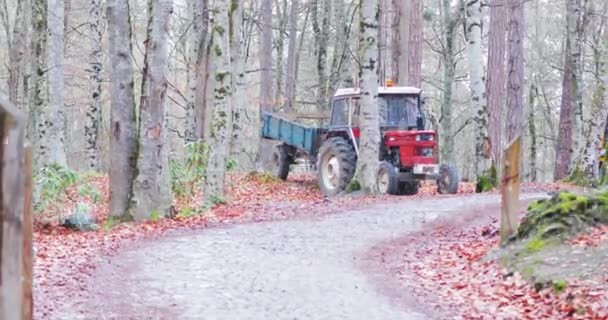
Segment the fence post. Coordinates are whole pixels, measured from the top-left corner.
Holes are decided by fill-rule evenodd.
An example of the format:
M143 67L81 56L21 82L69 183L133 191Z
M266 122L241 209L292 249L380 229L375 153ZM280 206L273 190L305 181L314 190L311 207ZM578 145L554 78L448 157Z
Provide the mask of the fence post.
M22 280L23 288L23 301L22 305L23 309L22 320L31 320L33 317L33 295L32 291L33 277L33 209L32 207L33 203L32 198L33 178L32 150L31 146L26 146L24 154L24 158L23 175L25 180L24 191L23 234L23 253L22 260L23 276Z
M29 228L31 235L31 226L29 222L24 221L24 210L31 210L30 204L26 204L25 190L27 180L24 176L24 158L25 124L25 116L9 102L0 98L0 228L0 320L13 320L30 319L23 313L24 293L24 262L23 258L24 246L24 228ZM27 290L31 293L31 279ZM31 239L28 248L31 253Z
M517 136L514 140L509 143L504 153L501 186L501 210L500 233L501 243L505 244L508 239L516 233L519 223L518 211L519 211L520 176L521 137Z

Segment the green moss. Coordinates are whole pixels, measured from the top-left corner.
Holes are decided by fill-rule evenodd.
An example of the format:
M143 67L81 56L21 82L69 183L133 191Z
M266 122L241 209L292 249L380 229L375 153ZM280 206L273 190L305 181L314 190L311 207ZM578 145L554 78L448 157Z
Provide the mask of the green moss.
M587 176L583 170L582 170L578 167L576 167L569 176L564 179L565 182L568 182L578 186L587 187L594 185L594 181Z
M493 164L489 169L485 171L478 177L476 187L476 192L479 193L490 191L498 186L498 180L496 167Z
M161 215L158 210L154 210L150 215L150 220L154 222L156 222L160 220L161 219Z
M356 192L361 190L361 185L359 181L355 179L354 179L350 181L345 190L348 193Z
M118 218L114 217L110 217L104 221L102 225L103 230L108 231L115 227L117 225L121 223L121 220Z
M541 251L546 245L546 241L538 237L536 237L531 240L530 240L526 246L526 251L529 253L535 253Z
M565 280L557 280L559 281L554 281L552 284L552 288L555 293L557 294L561 293L567 288L568 284Z

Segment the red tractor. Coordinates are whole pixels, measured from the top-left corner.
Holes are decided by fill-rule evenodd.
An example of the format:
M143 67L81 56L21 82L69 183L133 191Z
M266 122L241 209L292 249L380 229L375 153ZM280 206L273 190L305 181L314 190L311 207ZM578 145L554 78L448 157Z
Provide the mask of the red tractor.
M380 128L382 139L379 157L380 164L377 175L378 192L385 194L404 195L415 195L418 191L421 180L430 179L436 180L438 193L444 194L457 192L459 180L456 168L451 165L438 165L437 134L433 131L425 129L425 120L422 110L421 89L408 87L380 87L378 94L378 106L380 113ZM360 111L360 92L357 88L338 89L332 100L329 125L321 128L311 128L268 114L263 115L262 137L284 142L276 148L272 157L275 172L280 178L285 179L295 158L304 154L316 161L319 187L328 197L343 192L354 176L358 154Z

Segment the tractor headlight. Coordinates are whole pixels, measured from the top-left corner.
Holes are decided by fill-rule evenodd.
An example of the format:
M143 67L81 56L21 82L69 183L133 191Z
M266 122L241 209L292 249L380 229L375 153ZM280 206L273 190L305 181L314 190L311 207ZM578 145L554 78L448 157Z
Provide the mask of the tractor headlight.
M415 141L420 141L421 140L421 136L420 135L416 135L415 137Z

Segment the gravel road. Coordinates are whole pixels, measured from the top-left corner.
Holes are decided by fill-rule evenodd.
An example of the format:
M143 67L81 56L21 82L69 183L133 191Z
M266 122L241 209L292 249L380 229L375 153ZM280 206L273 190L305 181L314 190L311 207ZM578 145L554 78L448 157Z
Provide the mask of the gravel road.
M396 299L408 300L407 292L403 292L403 297L387 297L378 292L365 271L357 267L357 260L374 244L421 230L425 224L438 218L456 215L475 207L498 203L499 199L497 195L477 195L460 197L439 197L428 199L403 198L397 202L373 205L359 210L314 217L303 217L289 220L239 224L172 235L160 240L149 241L127 249L99 265L87 286L89 292L84 301L72 301L58 317L64 319L253 319L428 319L424 312L413 306L391 303ZM537 197L540 195L527 195L521 198Z

